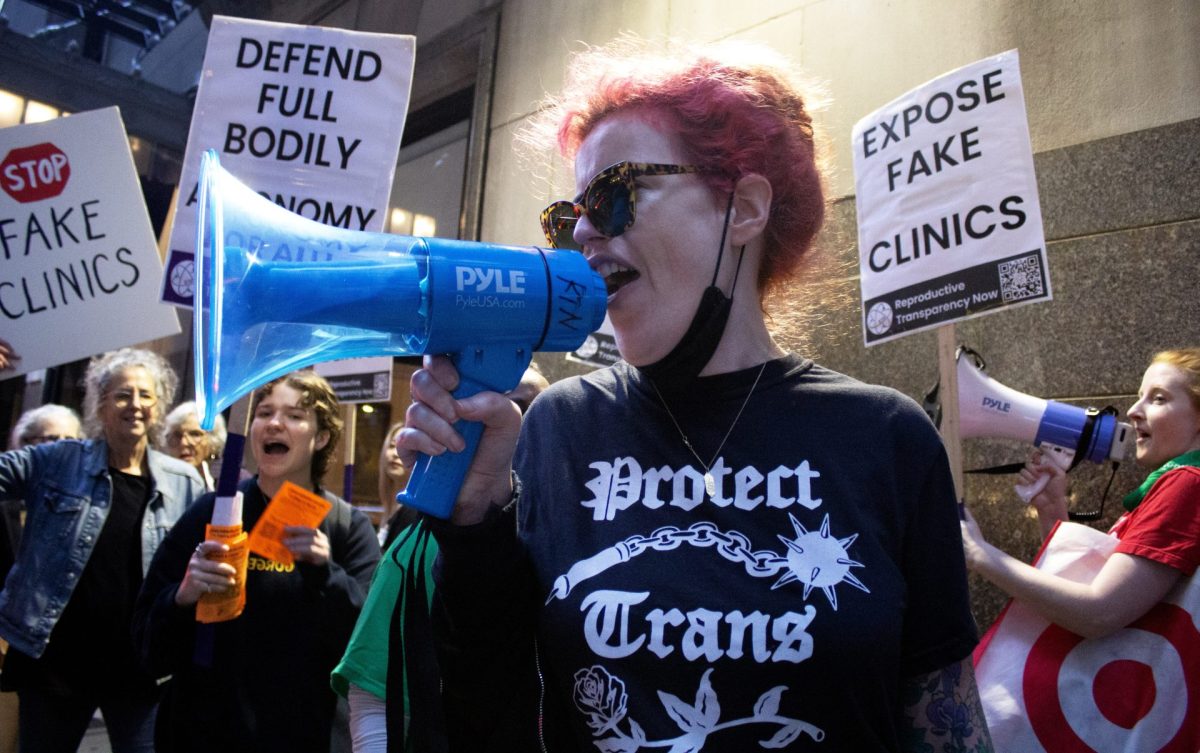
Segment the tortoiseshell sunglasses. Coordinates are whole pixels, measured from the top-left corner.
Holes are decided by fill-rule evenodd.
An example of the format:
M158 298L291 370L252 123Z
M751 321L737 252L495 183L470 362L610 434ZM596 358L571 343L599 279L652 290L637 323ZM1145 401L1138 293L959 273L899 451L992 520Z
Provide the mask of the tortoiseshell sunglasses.
M618 237L632 226L636 218L636 178L644 176L674 175L703 172L702 168L696 166L622 161L606 168L594 176L583 192L572 201L560 200L549 205L541 213L542 228L551 247L558 249L581 250L572 236L579 217L585 215L598 232L608 238Z

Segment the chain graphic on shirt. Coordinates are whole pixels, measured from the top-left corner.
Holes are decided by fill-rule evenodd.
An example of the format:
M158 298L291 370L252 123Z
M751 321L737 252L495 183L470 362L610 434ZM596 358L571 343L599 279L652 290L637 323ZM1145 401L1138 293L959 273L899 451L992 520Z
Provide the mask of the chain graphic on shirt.
M787 549L783 554L768 550L753 550L750 540L743 534L734 530L723 532L712 522L702 521L683 529L673 526L660 527L648 536L634 535L574 564L567 572L556 579L545 603L566 598L577 585L647 551L670 551L684 544L704 548L715 547L716 552L729 561L743 565L749 575L760 578L777 576L781 570L787 570L772 586L772 590L796 581L804 584L803 597L807 599L813 588L820 588L836 612L837 605L836 585L844 582L867 593L870 589L850 572L850 568L864 566L848 556L848 549L857 538L857 533L838 540L830 534L829 514L825 515L820 530L810 532L789 512L796 538L778 536Z
M714 669L707 669L701 677L694 704L689 704L675 695L659 690L658 695L669 716L679 727L683 734L673 739L649 741L640 725L631 717L627 717L627 696L623 681L598 664L578 671L574 675L574 700L576 707L585 717L598 748L609 753L634 753L643 748L668 748L672 751L701 751L711 734L725 729L752 724L778 725L778 729L772 737L759 743L763 748L783 748L805 733L818 743L824 739L824 731L811 723L779 715L780 698L788 686L777 686L763 693L756 702L750 716L720 722L722 710L709 680ZM622 729L622 722L627 722L628 733Z

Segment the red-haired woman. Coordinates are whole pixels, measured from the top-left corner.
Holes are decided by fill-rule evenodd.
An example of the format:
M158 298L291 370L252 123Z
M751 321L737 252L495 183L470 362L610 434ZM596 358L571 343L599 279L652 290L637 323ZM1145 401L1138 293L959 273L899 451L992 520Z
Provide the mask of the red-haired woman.
M276 493L287 481L323 496L334 505L318 527L285 527L283 541L295 558L289 565L251 554L246 579L246 606L240 618L208 626L196 623L195 606L202 595L233 585L233 567L208 558L224 545L205 540L205 525L213 518L214 494L203 496L181 519L158 550L139 596L134 632L147 667L158 677L169 676L157 721L155 744L158 752L241 750L328 753L336 699L329 686L329 674L346 647L380 555L376 536L366 516L320 486L342 430L337 400L326 380L311 371L297 371L256 389L251 400L252 421L248 439L259 473L242 485L244 528L250 531Z
M561 153L574 162L577 197L548 206L542 224L551 245L578 249L608 284L608 311L624 363L550 387L524 418L504 396L487 392L456 402L457 374L447 359L429 359L411 380L414 399L399 443L404 454L458 451L464 443L451 425L459 418L483 422L486 428L449 524L439 525L438 622L448 729L457 750L506 750L557 750L752 750L766 747L866 751L988 749L969 656L977 638L969 606L953 485L939 436L916 404L893 390L863 384L782 349L768 332L763 307L767 291L787 284L806 258L822 221L825 205L809 110L788 64L763 48L728 44L693 50L623 42L575 58L565 94L544 110Z

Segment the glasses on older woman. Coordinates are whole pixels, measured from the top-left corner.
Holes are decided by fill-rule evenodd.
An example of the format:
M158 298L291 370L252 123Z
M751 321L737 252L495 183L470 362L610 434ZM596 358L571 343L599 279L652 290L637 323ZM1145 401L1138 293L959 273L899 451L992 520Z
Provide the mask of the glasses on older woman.
M580 250L580 246L574 241L573 235L578 219L585 215L594 228L602 235L609 238L617 237L633 226L636 218L636 178L647 176L675 175L704 172L704 169L696 166L653 163L639 163L624 161L610 166L595 175L582 193L572 201L560 200L549 205L541 213L542 228L551 247L558 249Z
M117 390L108 394L108 396L117 408L123 408L127 407L136 400L141 407L148 408L155 406L157 402L157 397L154 393L144 390L135 391L129 390Z
M174 446L181 445L185 439L189 440L193 444L198 444L203 441L208 437L208 433L199 428L186 428L178 426L167 433L166 439L168 443Z

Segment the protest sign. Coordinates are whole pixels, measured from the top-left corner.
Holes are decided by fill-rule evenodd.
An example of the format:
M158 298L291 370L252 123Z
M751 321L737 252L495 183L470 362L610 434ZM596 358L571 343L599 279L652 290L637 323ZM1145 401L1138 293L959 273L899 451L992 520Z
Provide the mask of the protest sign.
M195 242L200 157L206 149L216 149L222 166L266 198L307 219L353 230L382 231L410 95L416 40L411 36L367 33L215 16L212 21L184 162L161 299L177 305L191 306L192 266ZM322 258L269 259L295 262L327 260Z
M587 336L582 345L575 351L564 355L567 361L589 365L598 368L604 368L613 364L620 360L620 354L615 341L615 334L610 319L606 316L600 328L595 332Z
M1017 52L1012 50L948 73L909 92L859 121L853 130L864 343L869 346L915 332L1010 307L1050 299L1052 295Z
M391 398L392 356L346 359L321 363L314 366L315 371L326 379L341 403L388 402Z
M0 375L10 377L180 332L177 315L157 299L162 266L120 113L115 106L36 124L14 126L0 130L0 266L0 334L21 357L16 368Z

